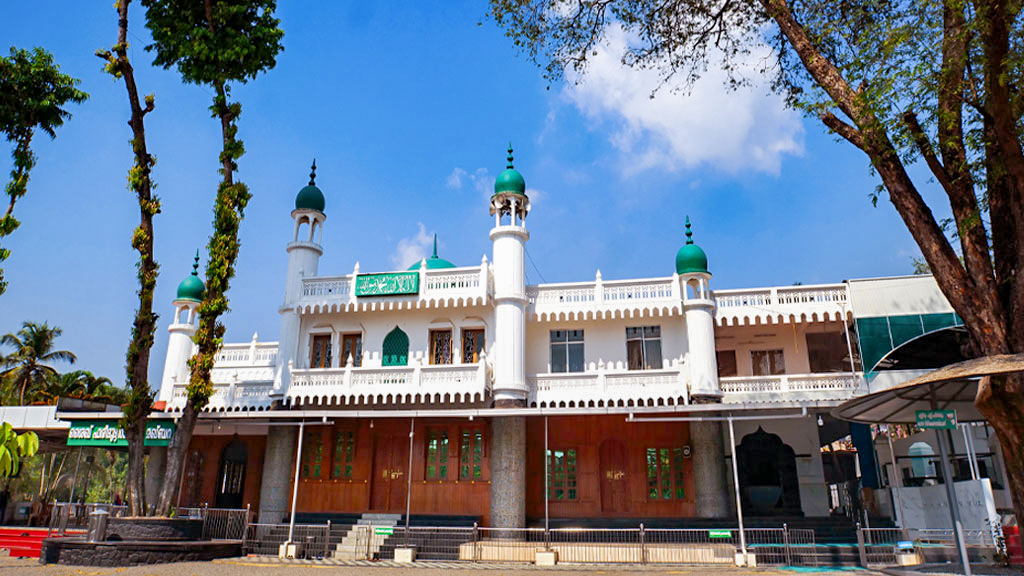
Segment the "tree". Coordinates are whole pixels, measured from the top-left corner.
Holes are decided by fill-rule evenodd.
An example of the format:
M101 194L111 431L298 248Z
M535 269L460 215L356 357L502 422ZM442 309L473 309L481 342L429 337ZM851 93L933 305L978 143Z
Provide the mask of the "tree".
M48 377L43 385L33 391L29 401L47 404L55 404L57 399L61 397L121 405L129 398L125 390L114 386L108 378L95 376L91 372L83 370L76 370L62 374L55 374Z
M128 187L136 195L140 212L140 225L133 230L132 245L139 254L137 269L139 303L133 324L131 340L126 355L126 377L129 396L123 407L122 425L128 445L128 467L127 502L131 515L142 516L146 510L144 483L144 439L147 418L152 409L153 395L148 380L149 361L158 316L153 311L153 296L159 268L154 256L154 216L160 212L160 200L153 193L151 174L155 159L147 150L144 118L155 108L155 98L151 93L141 100L134 76L134 70L127 54L128 10L131 0L118 0L115 4L118 16L118 42L108 51L96 51L107 62L105 70L116 79L123 79L127 93L130 110L129 125L134 135L130 142L134 153L134 163L128 174Z
M15 231L20 223L13 215L15 204L26 192L30 173L37 160L30 147L36 129L41 130L52 138L56 136L55 131L71 114L64 109L68 103L80 103L87 99L87 94L75 88L79 81L60 72L50 53L38 47L30 50L12 48L8 57L0 59L0 128L7 140L14 143L12 171L5 190L9 198L7 209L0 219L0 241ZM6 291L7 282L0 267L0 296ZM0 266L11 251L0 245Z
M7 368L2 374L5 384L3 398L4 404L12 404L15 397L18 405L24 405L26 399L37 389L45 386L47 379L57 375L57 370L49 364L59 361L73 364L77 358L72 352L65 350L54 350L55 340L63 333L59 327L50 327L47 323L39 324L26 321L17 333L10 333L0 336L0 345L13 347L14 351L0 359L0 368Z
M39 447L39 440L37 435L30 431L20 434L15 432L11 424L4 422L0 427L0 476L9 477L17 474L22 460L35 455Z
M155 41L146 48L156 53L154 64L169 68L175 65L185 82L210 86L215 91L211 113L221 122L222 150L219 155L222 179L218 187L214 209L213 234L209 240L204 299L199 308L200 320L195 339L199 351L189 360L191 375L187 390L187 401L168 449L167 468L157 507L157 514L168 515L176 499L188 447L198 414L207 404L213 391L210 373L225 330L218 318L228 310L227 294L239 248L238 232L250 194L246 186L234 179L238 159L244 154L243 144L237 137L237 120L241 111L240 103L230 101L231 82L246 82L275 65L283 34L274 15L276 0L141 0L147 11L147 25Z
M771 74L774 88L787 96L789 103L821 122L832 132L865 153L882 183L874 197L884 190L917 243L941 290L964 322L979 355L1024 353L1024 154L1021 142L1021 114L1024 109L1024 32L1021 20L1021 4L996 0L927 0L897 4L884 0L747 0L491 0L491 14L520 49L545 68L548 79L556 79L567 69L585 73L587 61L611 29L623 28L633 40L622 62L635 67L658 67L666 78L692 82L714 61L720 61L733 85L746 80L741 63L767 41L777 57L753 68L752 74ZM1017 518L1024 518L1024 379L1019 374L982 378L975 403L995 430L1003 450ZM922 160L949 200L954 228L952 241L923 198L908 166Z

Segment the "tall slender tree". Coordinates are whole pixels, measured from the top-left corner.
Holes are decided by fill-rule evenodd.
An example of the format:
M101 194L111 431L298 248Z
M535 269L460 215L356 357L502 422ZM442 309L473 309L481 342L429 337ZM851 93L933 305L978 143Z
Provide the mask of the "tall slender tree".
M665 77L693 81L710 65L722 65L731 81L742 82L747 74L768 74L790 102L865 154L881 183L873 200L884 190L919 247L943 294L964 322L976 352L986 356L1024 352L1024 147L1021 127L1024 110L1024 15L1021 3L998 0L922 0L908 3L872 0L491 0L491 14L518 46L557 79L567 68L581 73L610 30L625 30L630 43L622 57L627 65L660 69ZM996 431L1003 452L1017 517L1024 518L1024 376L1013 374L981 378L975 404ZM934 215L909 167L921 160L946 196L952 217L949 230ZM775 48L775 58L750 64L751 55L767 43Z
M30 173L36 162L36 158L31 149L31 142L36 130L41 130L53 139L56 135L55 131L71 115L66 109L67 103L81 103L89 96L75 87L80 81L62 73L49 52L39 47L29 50L12 48L8 57L0 59L0 129L8 141L14 143L12 172L6 187L8 205L0 220L0 242L17 229L20 223L13 215L15 203L26 194ZM0 295L4 294L7 284L2 266L0 269ZM10 254L10 250L0 245L0 266Z
M140 212L140 222L133 232L131 243L139 255L137 269L139 305L135 315L130 342L126 355L126 376L129 398L122 408L123 414L122 425L128 445L127 504L132 515L143 515L146 511L144 496L144 439L147 418L152 409L153 396L148 379L150 355L158 316L153 311L153 296L159 268L154 256L154 216L160 212L160 200L153 192L154 186L150 175L156 159L148 152L144 119L155 107L154 95L150 94L140 99L132 65L128 57L128 21L130 0L119 0L115 3L118 19L117 43L109 50L96 51L106 62L105 70L116 79L122 79L126 88L130 111L129 125L133 135L131 142L135 161L128 174L128 187L136 196Z
M12 347L14 351L0 358L0 367L6 370L0 374L4 382L3 401L9 404L15 402L22 406L36 389L45 386L47 379L57 375L57 370L51 364L55 362L66 362L73 365L77 358L71 351L55 349L55 340L63 333L59 327L50 327L47 323L39 324L26 321L17 333L10 333L0 336L0 345Z
M218 187L214 209L213 233L209 241L204 300L199 307L200 319L195 339L199 351L189 361L191 375L187 390L187 401L168 449L167 468L157 507L157 514L168 514L176 499L188 447L198 414L207 404L213 391L210 373L225 330L219 319L228 309L227 293L239 249L238 232L250 194L245 184L234 179L238 159L244 154L243 144L237 137L237 122L242 106L230 100L231 82L246 82L275 65L283 33L274 14L276 0L141 0L147 11L147 24L155 42L146 48L156 53L154 64L168 68L175 65L185 82L210 86L214 92L211 114L221 122L222 148L219 156L221 181Z

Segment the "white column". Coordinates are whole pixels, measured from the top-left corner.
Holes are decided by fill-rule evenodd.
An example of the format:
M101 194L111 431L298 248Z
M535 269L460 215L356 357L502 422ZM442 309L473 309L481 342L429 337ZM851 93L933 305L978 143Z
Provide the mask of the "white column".
M679 276L686 322L686 333L689 353L688 358L688 368L690 379L690 395L695 397L710 398L720 398L722 394L718 378L714 336L714 303L708 288L709 274L694 273ZM696 282L697 286L690 296L687 282Z
M494 339L491 356L494 368L494 397L496 406L522 405L526 402L527 388L525 373L525 332L527 300L525 285L525 244L529 238L529 232L522 226L504 225L493 229L490 234L494 251L493 273L494 277L495 320Z
M322 247L313 241L312 227L317 224L322 230L323 222L326 218L321 212L310 210L294 210L291 215L296 221L295 235L287 247L288 257L284 301L280 309L281 319L281 327L279 335L279 346L274 381L274 394L284 394L290 381L289 361L301 366L296 360L300 338L301 323L297 306L302 297L302 279L317 276L319 259L323 252ZM299 223L304 218L310 222L309 240L299 237Z
M197 314L193 312L198 306L197 302L177 300L174 303L176 310L176 322L167 328L170 333L158 400L168 402L173 399L173 389L175 385L185 385L189 382L190 373L187 362L192 355L194 346L192 339L197 329L196 320Z

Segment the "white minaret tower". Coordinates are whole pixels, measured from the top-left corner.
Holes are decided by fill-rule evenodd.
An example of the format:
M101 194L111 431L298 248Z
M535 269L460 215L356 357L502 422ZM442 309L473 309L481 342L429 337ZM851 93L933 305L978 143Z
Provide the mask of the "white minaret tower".
M714 338L714 302L709 286L711 275L708 270L706 253L693 242L690 220L686 217L686 243L678 252L676 258L676 268L683 301L689 354L688 359L690 382L690 396L699 401L716 401L722 397L718 377Z
M170 334L158 400L171 403L174 385L186 385L190 377L190 371L187 364L188 359L193 355L195 346L192 340L198 328L198 308L203 298L205 286L198 276L199 256L197 251L191 275L179 284L174 302L175 311L172 322L168 329Z
M316 276L320 257L323 253L322 243L322 228L327 216L324 214L325 202L324 194L315 186L316 168L314 159L311 170L309 184L301 189L295 199L295 209L290 213L295 223L292 241L287 245L288 259L284 300L279 312L282 316L274 384L274 395L283 394L290 381L289 362L296 362L299 340L300 320L296 306L302 295L302 278Z
M525 245L530 237L524 223L530 207L525 191L525 180L513 166L513 151L510 144L507 169L498 175L495 184L495 192L491 199L490 213L495 219L495 226L489 234L493 245L493 265L495 312L495 340L492 351L494 380L493 387L495 407L508 407L525 406L527 391L525 375L525 329L527 300L525 286Z

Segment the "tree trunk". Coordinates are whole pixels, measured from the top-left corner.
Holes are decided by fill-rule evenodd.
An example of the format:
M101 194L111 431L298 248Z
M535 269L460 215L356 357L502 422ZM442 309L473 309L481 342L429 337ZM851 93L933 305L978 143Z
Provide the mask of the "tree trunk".
M168 447L165 474L155 512L158 516L169 516L171 511L176 506L189 445L196 424L197 412L193 407L191 402L188 402L178 420L174 434Z
M118 18L118 41L111 53L99 54L109 62L108 68L123 78L127 92L131 113L129 124L133 132L132 145L135 163L129 173L129 186L137 197L140 210L140 225L133 231L132 244L139 254L137 268L139 304L133 324L132 335L126 356L127 381L131 399L122 407L124 416L122 421L128 446L128 460L126 502L133 517L146 515L144 480L144 442L147 418L152 408L152 396L148 378L149 363L157 316L153 312L153 295L156 283L158 266L154 258L154 239L153 216L160 211L159 201L152 197L151 169L154 161L147 149L144 118L154 107L153 97L147 97L144 108L140 100L132 66L127 56L128 8L131 0L119 0L117 4Z
M1024 396L1019 392L1024 381L1024 375L1016 374L988 377L982 379L976 404L989 423L994 428L999 441L1007 473L1006 481L1011 494L1014 510L1018 520L1024 517Z

